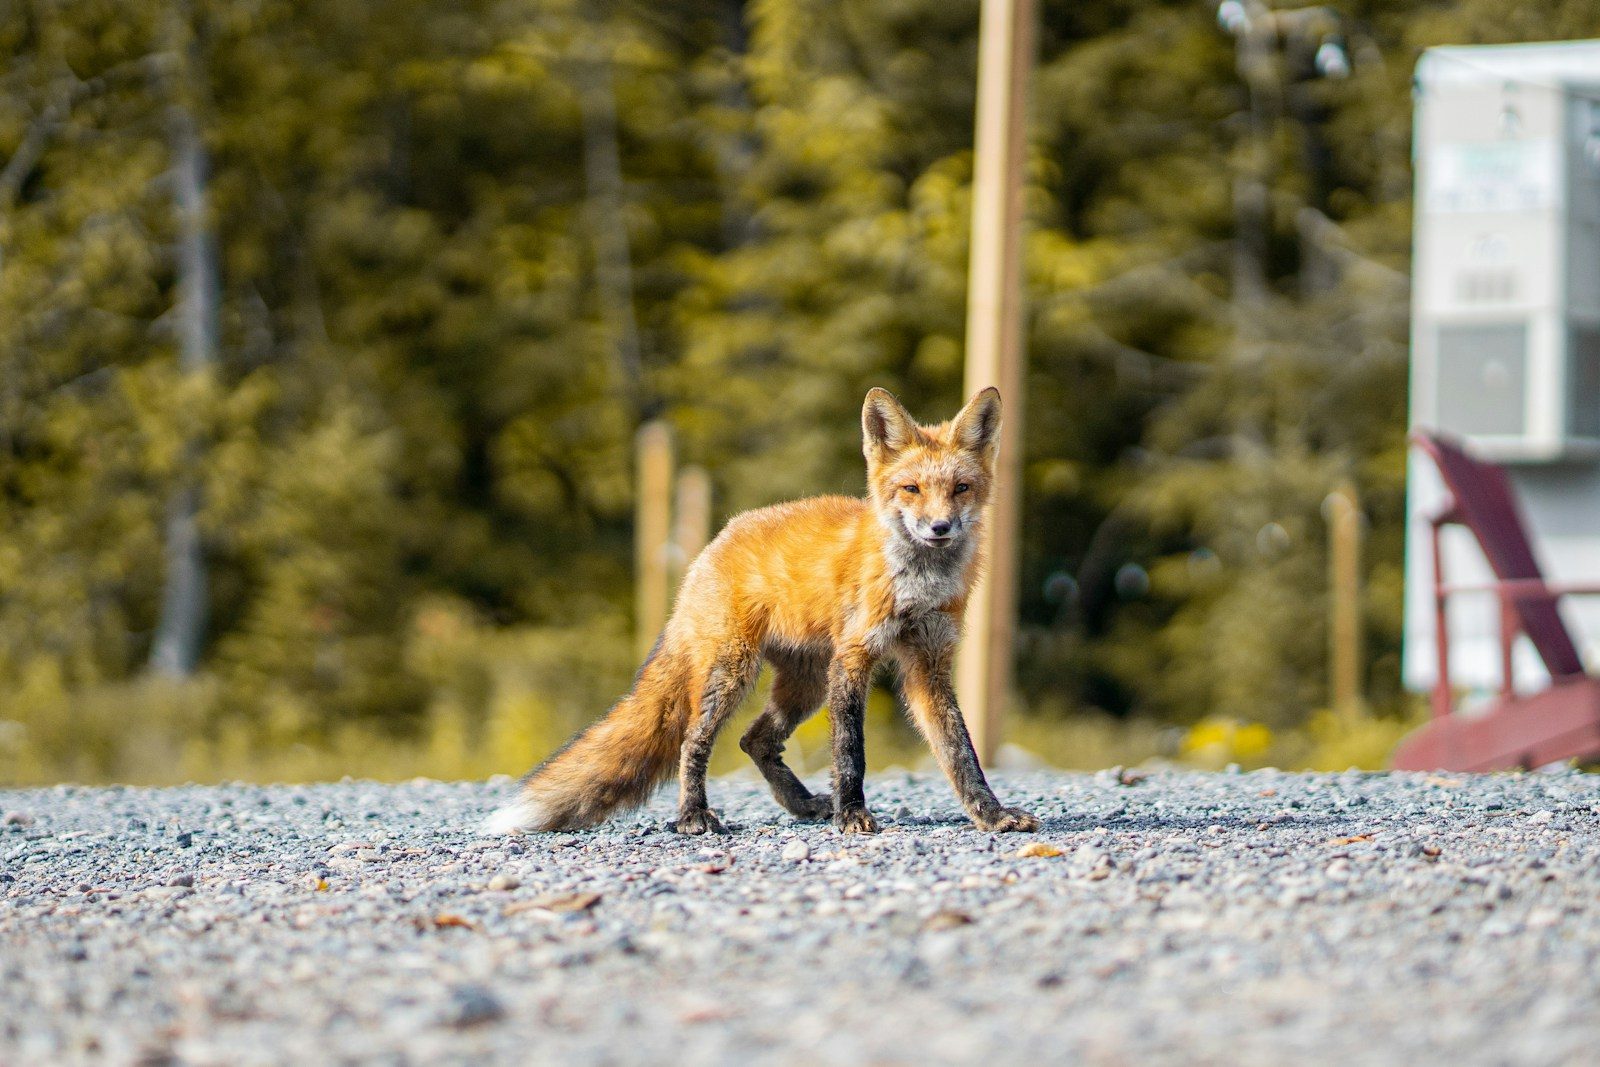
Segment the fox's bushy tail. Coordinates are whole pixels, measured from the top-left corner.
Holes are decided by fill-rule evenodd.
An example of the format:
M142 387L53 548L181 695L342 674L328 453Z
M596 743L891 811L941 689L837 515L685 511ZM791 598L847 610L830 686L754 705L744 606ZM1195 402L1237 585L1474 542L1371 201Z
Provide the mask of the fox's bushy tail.
M678 657L665 650L659 640L637 676L632 689L601 719L579 733L526 777L516 800L490 817L484 828L489 833L566 830L592 827L620 809L635 807L644 802L656 787L674 774L687 727L689 711L686 680Z

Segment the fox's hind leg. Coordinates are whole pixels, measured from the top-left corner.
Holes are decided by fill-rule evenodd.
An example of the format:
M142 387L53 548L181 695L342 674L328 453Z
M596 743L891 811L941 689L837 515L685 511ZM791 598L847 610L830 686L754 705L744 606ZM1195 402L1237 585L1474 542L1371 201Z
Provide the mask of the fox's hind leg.
M812 794L783 759L785 743L799 724L819 710L826 692L828 657L822 653L785 652L769 653L775 676L769 700L741 738L740 746L752 759L767 781L776 800L789 813L802 820L818 821L828 819L833 811L830 794Z
M725 829L709 807L706 792L706 770L717 733L745 697L759 672L760 656L753 648L738 643L722 648L712 665L700 696L698 712L694 715L682 746L680 760L680 797L675 829L683 834L724 833Z

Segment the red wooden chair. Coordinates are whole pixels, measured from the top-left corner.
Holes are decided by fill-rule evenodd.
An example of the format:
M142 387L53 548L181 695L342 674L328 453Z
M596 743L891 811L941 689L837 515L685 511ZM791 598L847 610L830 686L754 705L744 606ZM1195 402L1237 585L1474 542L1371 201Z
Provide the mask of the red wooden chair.
M1396 769L1478 771L1535 767L1561 760L1600 758L1600 679L1586 674L1577 646L1556 607L1562 595L1600 594L1600 584L1577 585L1547 582L1540 571L1517 500L1502 468L1472 457L1454 440L1438 433L1418 432L1411 439L1433 459L1453 500L1430 520L1434 571L1437 678L1432 695L1433 719L1403 740L1392 759ZM1446 604L1452 593L1493 592L1499 597L1502 686L1496 702L1482 714L1463 714L1453 711ZM1440 553L1440 528L1452 524L1466 526L1475 536L1497 580L1487 585L1447 585ZM1512 650L1517 634L1526 634L1551 676L1550 687L1533 694L1517 694L1512 683Z

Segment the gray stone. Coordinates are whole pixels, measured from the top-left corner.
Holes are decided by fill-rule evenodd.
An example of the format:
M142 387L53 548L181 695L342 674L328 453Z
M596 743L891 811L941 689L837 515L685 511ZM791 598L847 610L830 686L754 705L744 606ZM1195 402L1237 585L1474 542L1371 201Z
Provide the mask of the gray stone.
M444 1022L449 1026L462 1029L497 1021L505 1017L506 1010L502 1002L488 989L475 985L463 985L452 988Z

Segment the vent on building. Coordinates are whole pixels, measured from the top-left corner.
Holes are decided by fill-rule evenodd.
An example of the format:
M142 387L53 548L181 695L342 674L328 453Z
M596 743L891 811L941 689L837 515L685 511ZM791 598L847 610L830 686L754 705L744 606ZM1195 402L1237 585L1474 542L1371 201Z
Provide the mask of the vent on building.
M1440 326L1437 333L1438 380L1437 407L1439 428L1470 436L1522 436L1525 432L1527 337L1525 322Z
M1516 278L1510 271L1493 271L1474 270L1461 272L1456 279L1458 301L1464 304L1479 304L1511 301L1516 295Z
M1572 324L1569 333L1569 380L1568 384L1569 436L1600 440L1600 326Z

